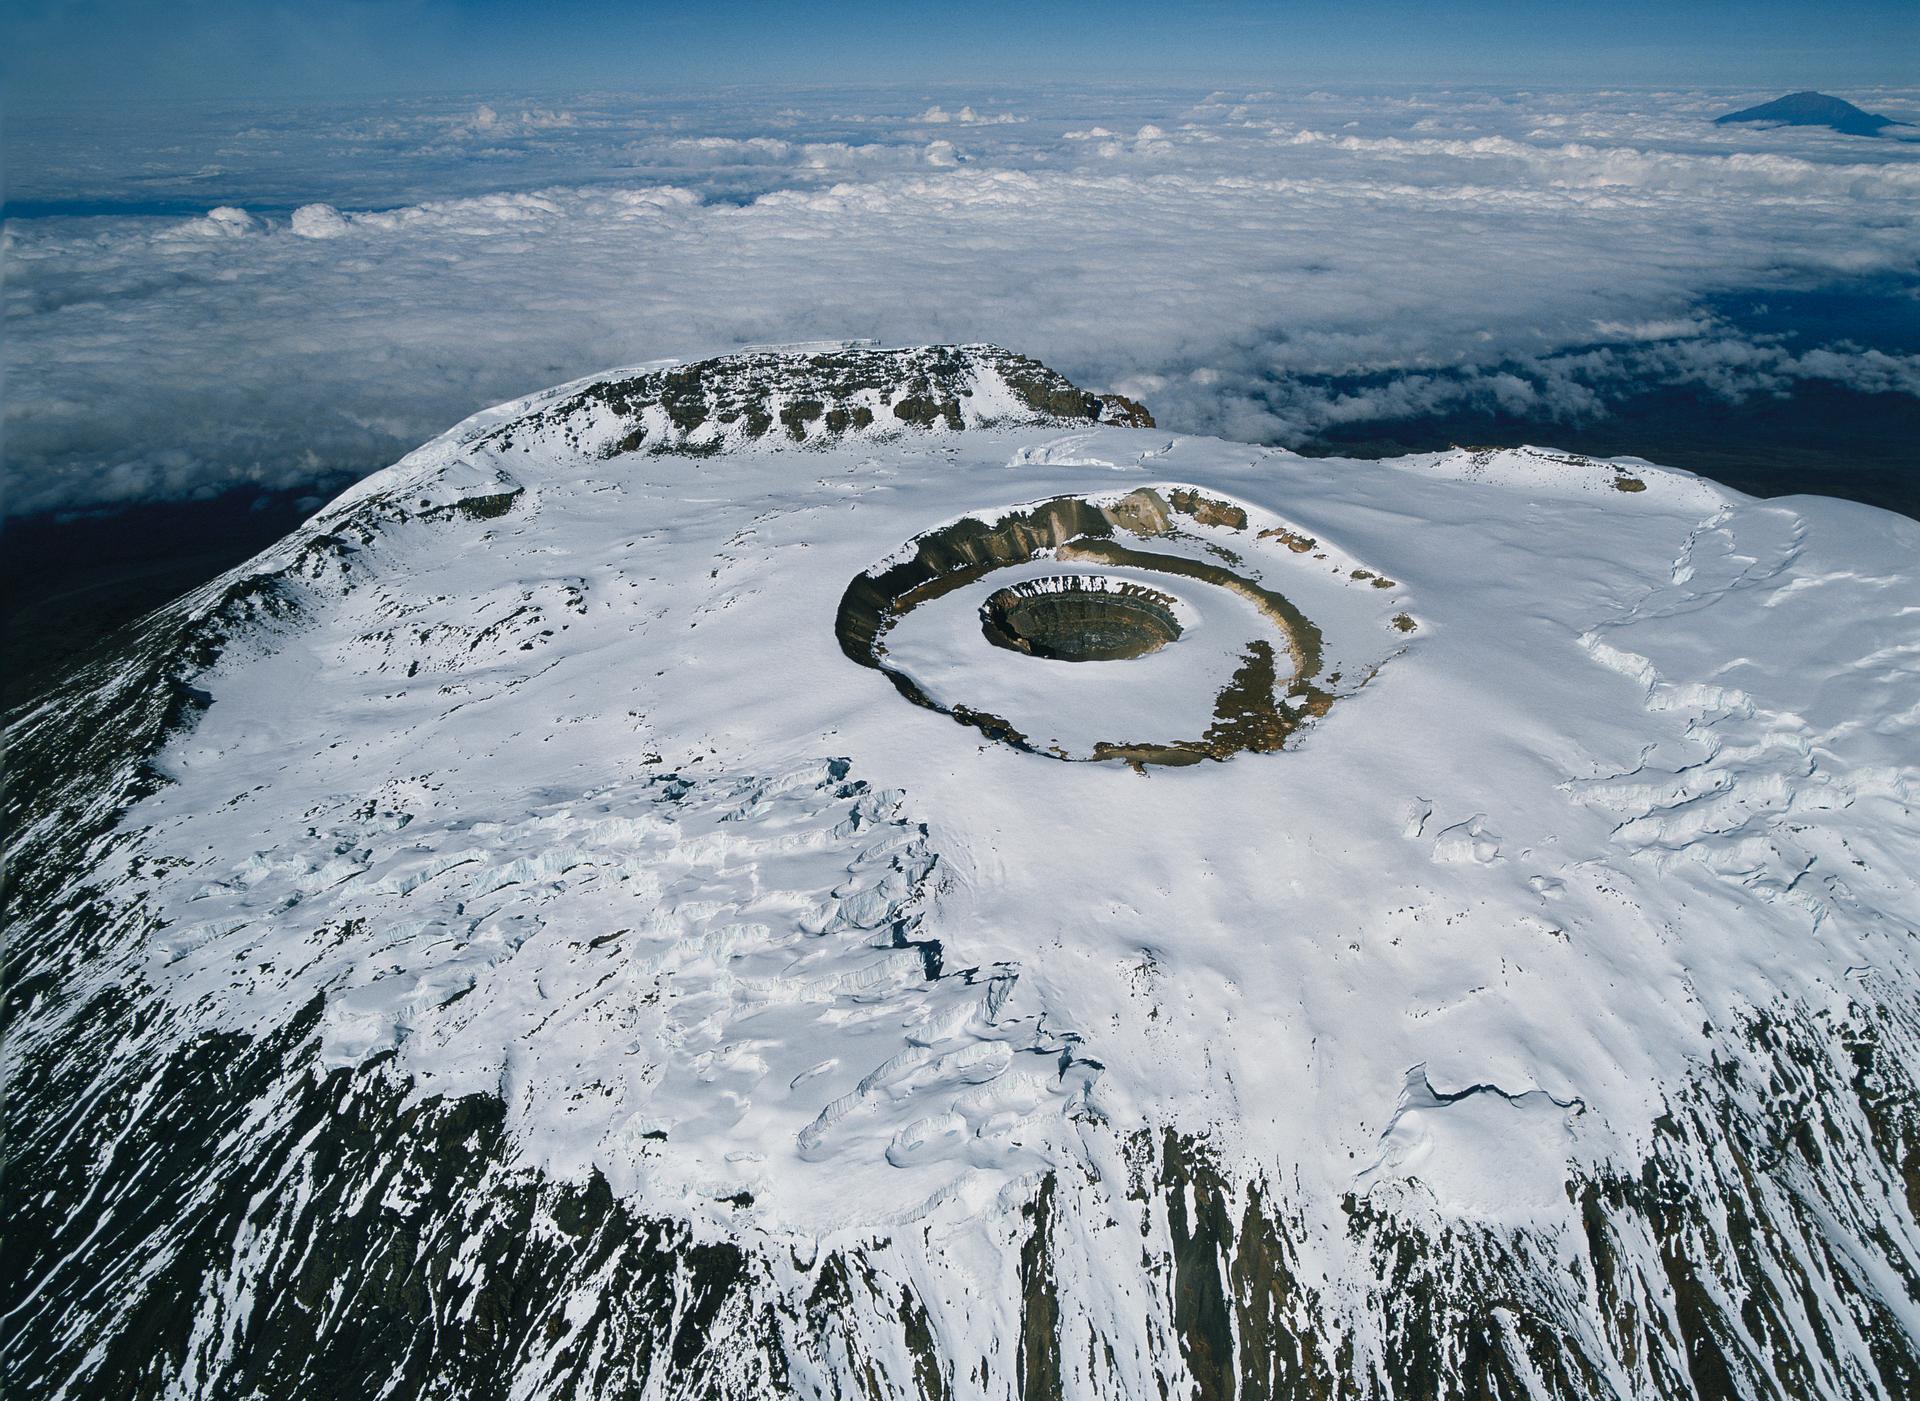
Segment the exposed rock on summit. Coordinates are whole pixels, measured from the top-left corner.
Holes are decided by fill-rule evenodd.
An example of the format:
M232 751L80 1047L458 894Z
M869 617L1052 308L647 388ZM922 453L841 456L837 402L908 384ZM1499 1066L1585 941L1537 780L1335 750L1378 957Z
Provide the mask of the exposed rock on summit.
M851 344L819 351L751 351L693 363L597 378L526 419L498 430L503 446L532 434L558 431L567 441L588 443L605 456L636 452L707 455L766 440L818 447L850 437L885 436L890 433L1016 423L1154 425L1146 406L1118 394L1098 395L1084 391L1038 361L988 345L886 349Z

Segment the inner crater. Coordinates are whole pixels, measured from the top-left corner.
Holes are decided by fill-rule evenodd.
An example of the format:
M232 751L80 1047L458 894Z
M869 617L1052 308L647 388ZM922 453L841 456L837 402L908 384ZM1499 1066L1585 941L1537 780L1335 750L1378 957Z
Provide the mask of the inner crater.
M1097 575L1073 574L1025 580L994 592L981 607L982 630L992 644L1045 659L1077 662L1121 660L1148 655L1180 637L1181 630L1173 597L1131 581Z

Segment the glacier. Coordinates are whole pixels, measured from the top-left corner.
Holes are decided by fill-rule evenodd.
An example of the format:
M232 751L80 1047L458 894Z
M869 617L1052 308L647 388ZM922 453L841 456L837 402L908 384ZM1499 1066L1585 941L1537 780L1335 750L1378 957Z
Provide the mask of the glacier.
M154 615L10 724L4 1375L21 1394L758 1397L1910 1397L1920 1385L1920 523L1831 499L1755 500L1678 470L1530 448L1332 460L1165 431L1136 402L1087 392L999 348L826 345L611 372L487 410L353 488L265 554ZM1149 656L1076 665L990 645L978 619L997 588L1155 589L1181 630ZM931 601L887 612L849 649L844 602L960 539L976 543L910 580ZM1274 722L1247 743L1206 743L1250 688Z

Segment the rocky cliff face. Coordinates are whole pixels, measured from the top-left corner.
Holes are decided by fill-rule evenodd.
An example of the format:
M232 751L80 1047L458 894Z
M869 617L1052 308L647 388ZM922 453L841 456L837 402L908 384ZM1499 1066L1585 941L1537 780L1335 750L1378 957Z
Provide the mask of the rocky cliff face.
M258 560L148 619L140 637L10 724L3 1374L22 1396L1905 1397L1920 1387L1920 1011L1916 1011L1920 596L1912 525L1859 507L1758 504L1678 474L1529 451L1333 464L1138 429L1136 417L1007 352L977 347L769 353L593 380L489 412L358 487ZM1214 581L1231 576L1307 624L1338 705L1293 717L1282 745L1171 769L1054 761L904 698L834 636L841 603L937 538L985 539L1063 499L1104 524L1099 561L1076 558L1076 536L975 559L918 608L929 632L865 636L938 686L1006 677L1035 715L1141 714L1213 697L1265 614ZM1189 625L1147 657L1073 664L990 645L975 614L999 589L1094 569L1177 603Z

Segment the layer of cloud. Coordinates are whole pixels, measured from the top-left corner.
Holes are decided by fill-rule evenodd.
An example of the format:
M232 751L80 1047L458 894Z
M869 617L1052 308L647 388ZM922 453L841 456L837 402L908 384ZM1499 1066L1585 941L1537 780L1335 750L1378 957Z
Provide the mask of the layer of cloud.
M1815 345L1746 333L1701 308L1712 295L1910 277L1920 259L1920 147L1708 126L1714 103L1698 95L1250 96L1152 103L1085 92L942 104L892 99L863 114L849 95L718 110L495 102L420 111L334 112L272 138L292 149L275 188L312 198L223 203L201 216L18 220L5 233L10 511L201 493L248 481L295 488L330 469L371 470L475 408L610 365L795 339L994 340L1038 355L1087 384L1142 394L1170 426L1287 443L1343 423L1479 408L1577 420L1646 385L1683 384L1730 400L1826 379L1870 392L1920 394L1915 356L1841 341ZM379 208L375 188L400 149L414 154L408 181L449 192ZM508 170L573 178L508 192L464 193ZM181 149L167 191L194 187L209 150ZM220 160L266 170L243 126Z

